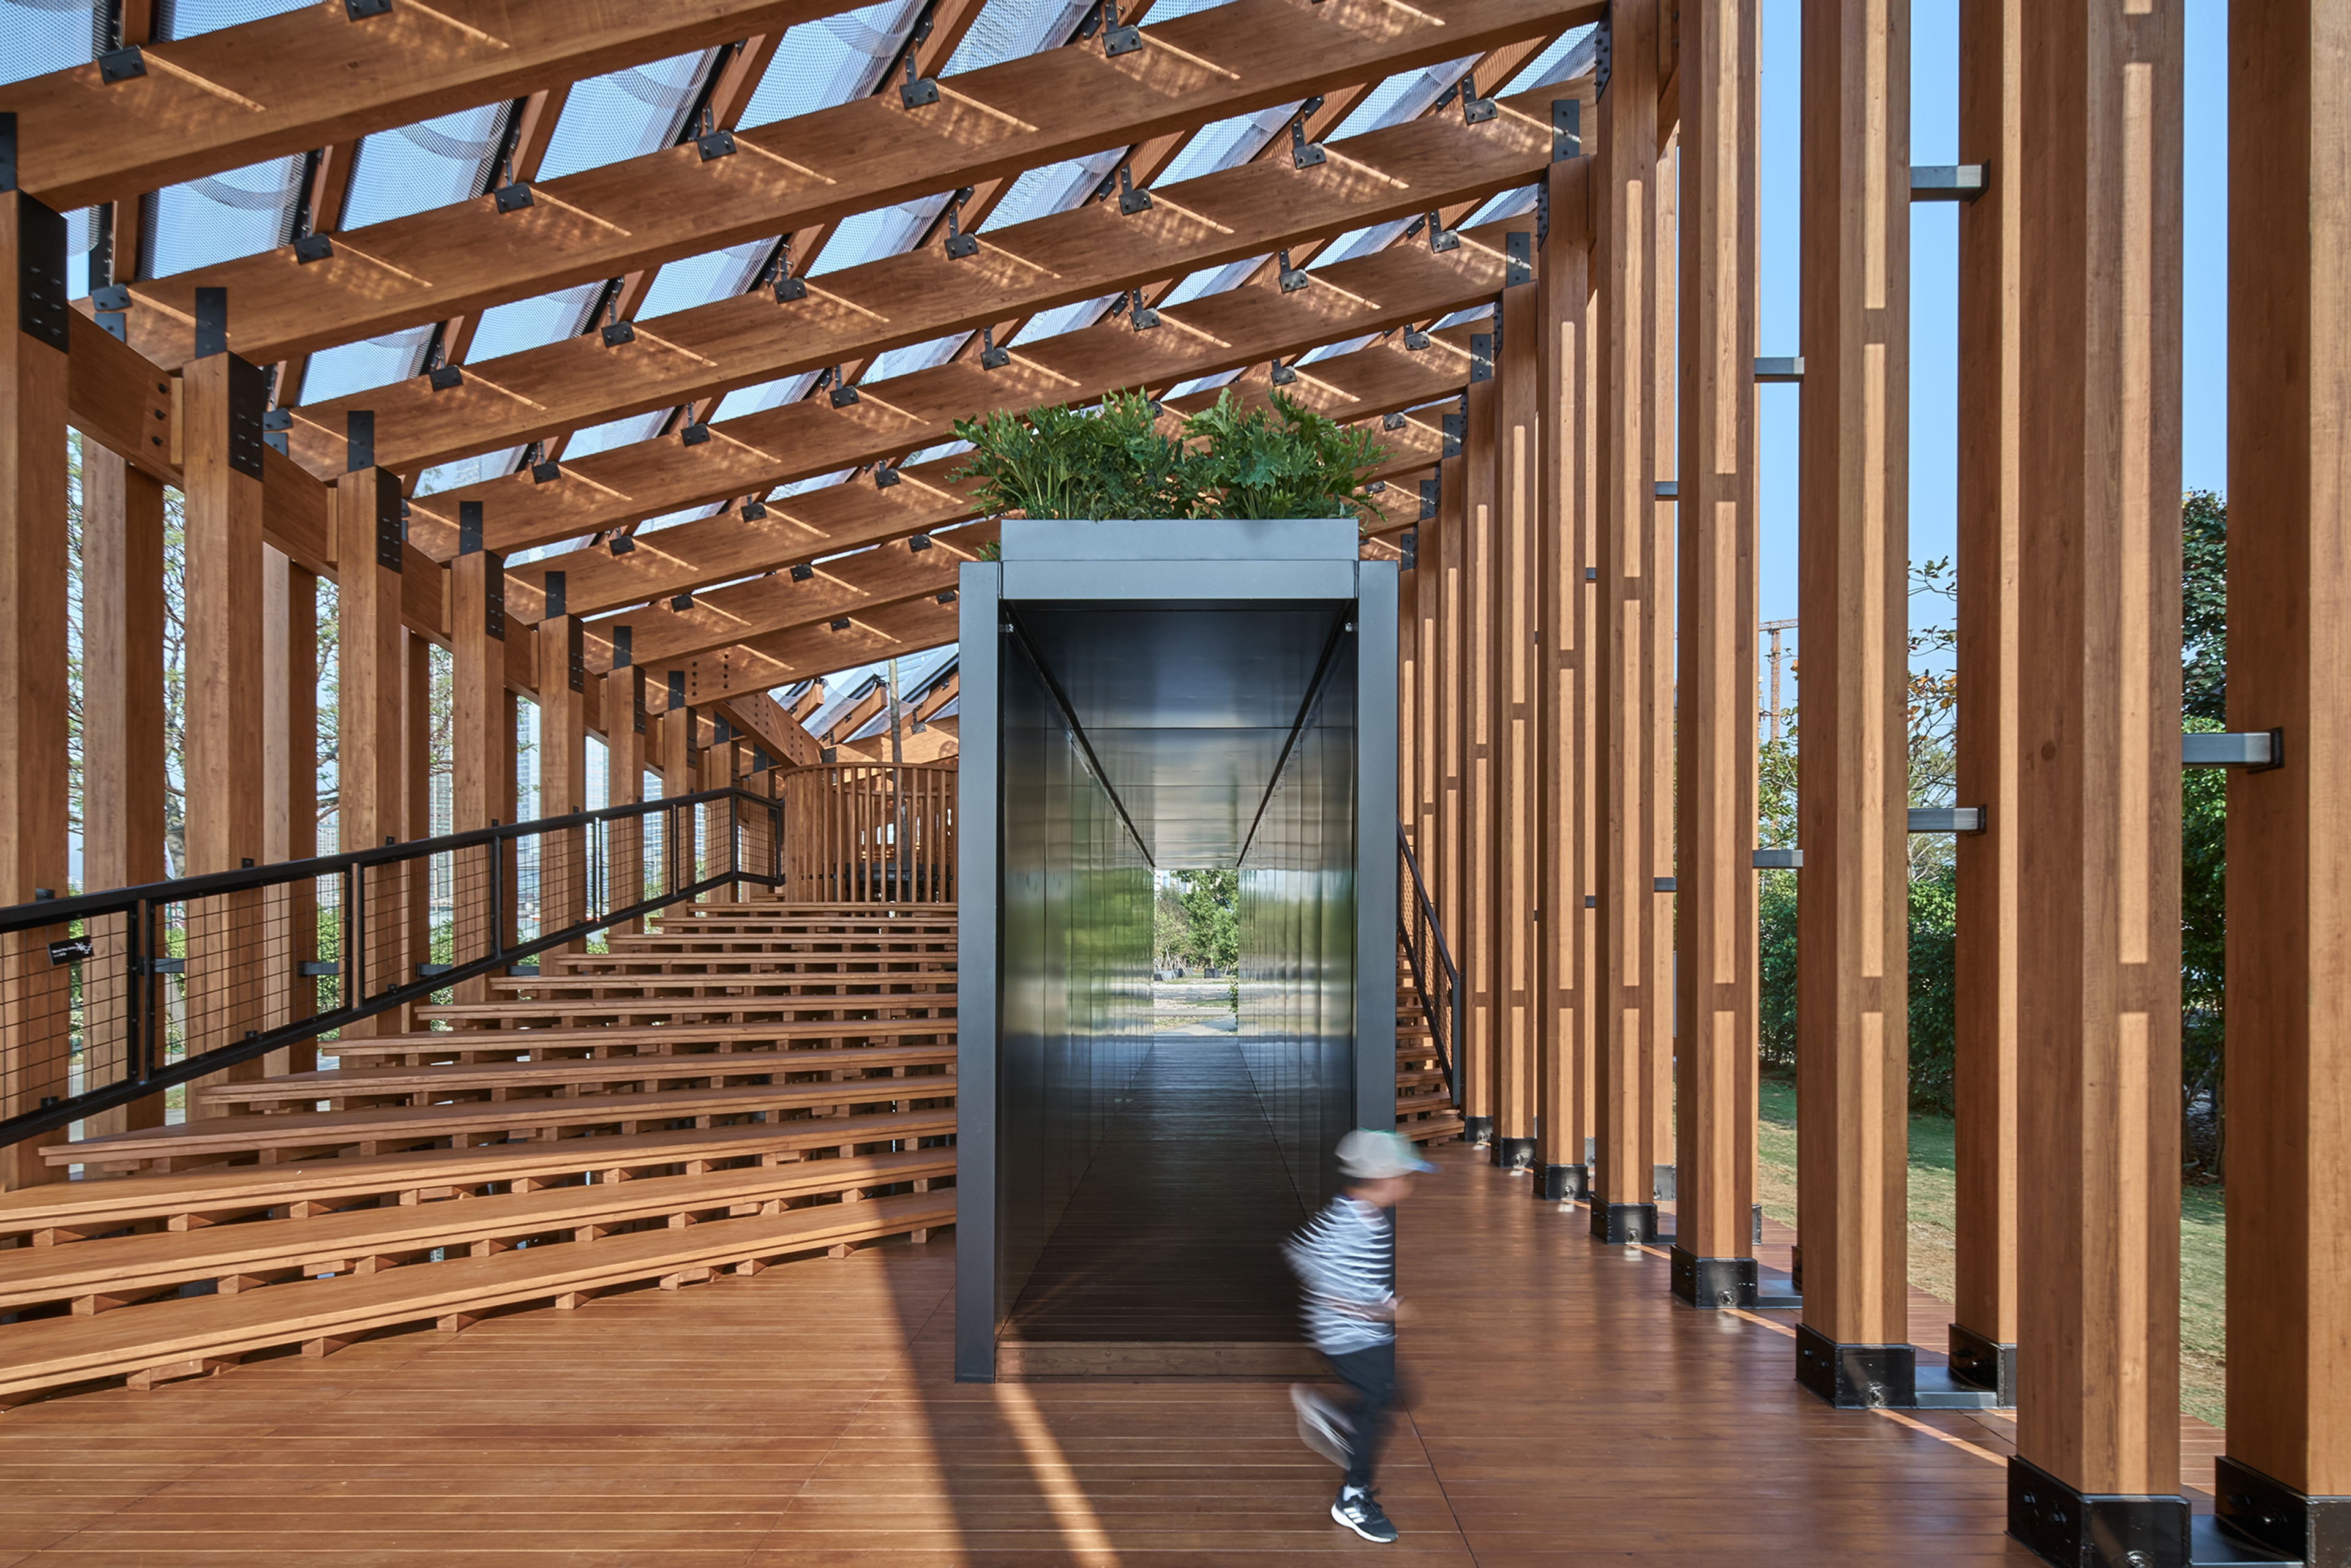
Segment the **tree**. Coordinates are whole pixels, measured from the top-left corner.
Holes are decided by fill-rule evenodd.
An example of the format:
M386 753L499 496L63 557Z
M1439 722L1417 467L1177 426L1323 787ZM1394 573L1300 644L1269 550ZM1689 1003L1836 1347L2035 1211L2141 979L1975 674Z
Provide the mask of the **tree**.
M1186 963L1208 966L1229 971L1238 964L1239 943L1238 916L1238 873L1230 867L1176 872L1172 874L1182 890L1178 897L1186 925L1182 954Z
M2224 1170L2225 1117L2226 775L2217 768L2185 771L2182 792L2181 949L2183 1165L2197 1176L2217 1180ZM2182 701L2184 728L2220 731L2226 722L2226 501L2210 491L2189 491L2183 499L2182 560L2183 591Z

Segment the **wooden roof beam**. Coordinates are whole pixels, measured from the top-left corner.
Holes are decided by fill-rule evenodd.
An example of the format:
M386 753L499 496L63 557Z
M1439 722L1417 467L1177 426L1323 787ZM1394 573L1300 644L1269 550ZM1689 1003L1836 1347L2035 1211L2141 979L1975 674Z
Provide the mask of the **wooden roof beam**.
M973 515L967 486L946 478L966 460L957 455L898 469L898 482L884 489L865 475L806 495L767 504L767 516L754 522L728 513L639 536L634 549L622 556L594 546L540 559L509 572L508 616L522 622L535 619L541 598L536 580L550 570L566 574L567 603L575 613L592 616L703 587L953 525ZM1395 341L1370 345L1355 353L1303 368L1291 392L1329 417L1348 421L1375 418L1457 392L1469 378L1464 332L1416 354Z
M385 12L354 21L341 5L320 4L171 43L143 45L141 73L109 84L94 63L0 87L0 109L19 114L19 179L23 187L57 210L136 197L140 193L360 136L695 48L771 32L833 12L833 0L665 0L658 5L582 5L576 0L435 0L434 5L394 4ZM231 345L250 359L262 358L246 345Z
M805 298L783 305L748 295L665 316L616 347L592 334L502 358L470 371L465 385L435 395L423 377L294 413L295 451L318 470L341 465L344 410L363 405L375 411L378 460L404 471L804 371L991 322L1013 308L1045 308L1193 268L1259 255L1269 248L1490 193L1535 178L1551 161L1550 89L1506 102L1495 119L1479 126L1419 120L1331 144L1329 162L1302 172L1274 164L1242 165L1155 193L1152 209L1126 217L1109 204L1083 207L993 232L970 258L952 261L936 250L911 252L817 280ZM1314 286L1289 298L1301 303L1333 287L1319 276Z
M1324 286L1284 296L1270 280L1169 308L1159 329L1137 333L1123 323L1105 323L1024 348L996 372L960 361L865 385L858 402L837 409L820 397L712 424L709 440L689 447L674 436L631 444L566 465L561 478L541 485L526 475L504 476L414 501L411 538L438 558L453 554L458 506L482 501L490 549L513 551L589 536L699 505L767 492L777 485L858 466L952 438L954 421L980 411L1090 399L1125 386L1165 386L1441 315L1497 294L1507 277L1502 227L1477 233L1450 253L1402 246L1338 264L1320 274ZM791 502L771 502L768 510L789 512Z
M486 196L350 232L331 257L302 267L285 249L139 285L128 324L135 346L168 368L188 355L193 288L211 285L269 303L232 321L229 348L255 361L331 346L557 288L946 191L1510 40L1550 31L1599 6L1585 0L1429 0L1412 12L1380 0L1239 0L1144 30L1145 47L1112 60L1090 47L1050 50L953 78L939 104L908 111L889 93L734 134L735 154L705 160L691 143L539 183L533 204L502 215Z

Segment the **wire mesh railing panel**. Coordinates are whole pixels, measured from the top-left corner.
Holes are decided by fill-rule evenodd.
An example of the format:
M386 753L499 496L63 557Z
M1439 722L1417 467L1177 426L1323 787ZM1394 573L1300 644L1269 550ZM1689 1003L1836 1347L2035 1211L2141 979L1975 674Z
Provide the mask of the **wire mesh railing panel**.
M741 885L778 886L784 811L770 799L731 789L337 855L0 910L0 1145L39 1134L214 1072L259 1066L265 1052L328 1037L417 1001L486 996L488 978L530 958L682 900Z

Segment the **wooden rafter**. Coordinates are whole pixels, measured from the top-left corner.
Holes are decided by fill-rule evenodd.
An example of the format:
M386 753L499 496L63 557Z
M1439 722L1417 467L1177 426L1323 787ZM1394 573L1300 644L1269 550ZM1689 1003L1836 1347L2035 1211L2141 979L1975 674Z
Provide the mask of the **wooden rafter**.
M465 385L436 395L421 377L295 414L295 447L315 469L341 465L345 409L365 405L375 410L379 462L403 470L538 439L548 434L920 341L1001 318L1007 305L1044 308L1187 269L1261 254L1266 246L1345 230L1531 181L1552 158L1549 90L1503 103L1496 119L1477 127L1418 120L1332 144L1330 162L1306 171L1248 164L1156 193L1153 208L1128 217L1105 205L1083 207L996 232L968 260L950 260L935 250L909 253L826 277L790 305L744 296L666 316L614 348L595 334L501 358L468 372Z
M831 0L666 0L659 5L582 6L574 0L436 0L435 5L401 5L354 21L341 5L317 5L172 43L144 45L141 73L109 84L93 63L0 87L0 109L19 114L21 183L56 210L137 197L139 193L318 147L652 59L783 28L831 12Z
M1049 51L956 77L936 106L908 111L892 96L864 99L734 136L735 154L706 159L690 143L540 183L530 206L501 214L486 196L352 232L330 257L302 267L282 250L140 286L129 321L134 345L172 367L188 353L193 288L225 286L235 298L259 294L271 307L233 319L230 348L256 361L332 345L761 237L1020 171L1128 140L1278 102L1558 26L1567 0L1432 0L1429 18L1400 26L1383 0L1238 0L1145 33L1146 47L1113 59L1084 47Z

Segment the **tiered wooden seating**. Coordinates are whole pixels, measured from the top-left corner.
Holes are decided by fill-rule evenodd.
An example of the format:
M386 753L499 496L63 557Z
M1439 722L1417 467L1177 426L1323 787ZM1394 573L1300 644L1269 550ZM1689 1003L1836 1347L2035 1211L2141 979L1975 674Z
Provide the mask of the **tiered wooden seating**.
M319 1354L371 1330L427 1322L455 1329L486 1312L533 1301L576 1307L601 1291L652 1282L672 1287L789 1256L928 1232L954 1221L954 919L933 914L913 922L744 903L681 912L649 933L614 936L612 953L549 955L540 973L497 981L491 1002L422 1009L429 1027L411 1034L321 1044L334 1068L191 1089L197 1119L45 1149L51 1164L139 1173L0 1196L0 1407L68 1383L120 1375L139 1385L219 1370L245 1355L296 1344Z

